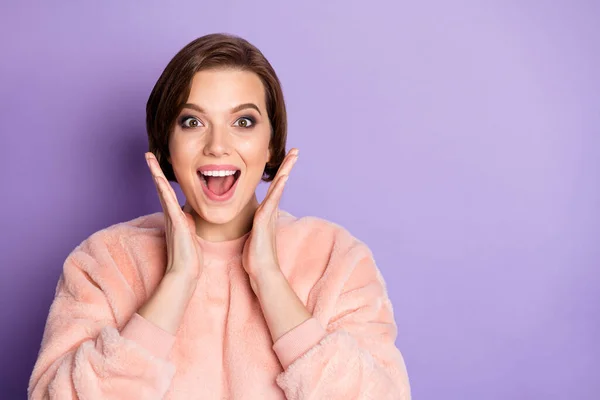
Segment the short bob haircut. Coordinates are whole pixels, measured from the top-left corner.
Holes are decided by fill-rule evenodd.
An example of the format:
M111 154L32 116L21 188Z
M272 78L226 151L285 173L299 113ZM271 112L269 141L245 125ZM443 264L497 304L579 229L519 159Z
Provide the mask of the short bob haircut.
M271 157L264 170L262 180L266 182L272 181L286 154L287 122L286 109L280 82L272 66L258 49L243 38L227 34L216 33L203 36L193 41L180 50L169 63L154 86L146 105L146 123L150 152L154 153L167 179L173 182L177 181L172 167L168 161L169 152L168 142L177 118L189 96L193 77L197 72L210 69L231 68L254 72L261 80L265 89L265 96L267 111L271 127L271 138L270 143Z

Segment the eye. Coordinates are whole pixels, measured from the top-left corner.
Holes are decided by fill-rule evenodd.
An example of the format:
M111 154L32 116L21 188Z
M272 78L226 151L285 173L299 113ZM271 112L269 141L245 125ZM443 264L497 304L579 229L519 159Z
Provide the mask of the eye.
M244 128L248 128L254 125L255 122L253 118L249 117L240 117L234 124L234 126L236 126Z
M180 125L184 128L196 128L204 125L196 118L191 116L183 116L180 120Z

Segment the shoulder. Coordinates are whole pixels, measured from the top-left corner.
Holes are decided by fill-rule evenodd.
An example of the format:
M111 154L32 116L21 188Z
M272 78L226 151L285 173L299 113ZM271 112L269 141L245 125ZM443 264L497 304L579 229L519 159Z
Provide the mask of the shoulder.
M109 248L124 247L134 246L144 241L151 241L156 238L160 238L164 232L164 222L162 213L155 213L142 216L123 222L117 223L97 231L84 240L77 248L87 248L91 246L101 246Z
M296 217L286 211L280 211L280 215L278 223L278 240L280 237L291 245L296 245L300 247L304 247L308 246L316 250L327 252L333 255L350 252L356 250L371 252L366 245L366 244L349 232L346 228L341 225L319 217L313 216Z
M165 255L164 218L162 213L155 213L138 217L134 219L109 226L94 233L84 240L71 252L63 267L63 274L67 276L83 272L98 286L104 289L119 282L118 287L123 284L133 289L136 294L142 293L156 285L162 275Z
M366 244L350 233L347 229L340 225L319 217L309 216L298 218L286 212L280 212L280 216L277 239L278 255L285 262L287 271L283 271L288 275L302 275L303 279L314 280L325 280L330 284L334 281L338 284L346 284L367 279L382 280L380 272L376 265L372 252Z

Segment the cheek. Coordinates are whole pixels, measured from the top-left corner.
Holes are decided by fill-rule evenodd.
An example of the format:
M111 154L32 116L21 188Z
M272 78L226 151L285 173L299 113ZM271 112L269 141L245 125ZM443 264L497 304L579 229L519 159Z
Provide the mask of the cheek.
M188 166L195 156L195 146L187 140L186 140L184 136L174 133L171 137L169 141L169 150L171 159L171 163L174 169L179 169L184 168Z
M244 155L245 160L248 167L258 167L263 168L269 158L269 142L268 138L260 137L245 141L241 143L239 149L240 153Z

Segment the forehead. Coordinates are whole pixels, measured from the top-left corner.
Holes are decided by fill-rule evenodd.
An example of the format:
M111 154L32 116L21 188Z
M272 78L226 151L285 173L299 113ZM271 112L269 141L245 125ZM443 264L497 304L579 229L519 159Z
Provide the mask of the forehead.
M211 110L218 111L224 109L230 109L240 104L249 103L255 103L260 109L265 109L265 88L259 76L255 72L233 69L212 69L198 72L193 77L189 96L187 102L196 104L208 111Z

